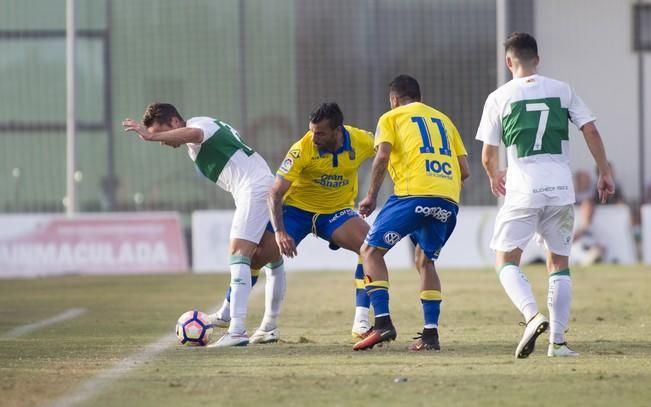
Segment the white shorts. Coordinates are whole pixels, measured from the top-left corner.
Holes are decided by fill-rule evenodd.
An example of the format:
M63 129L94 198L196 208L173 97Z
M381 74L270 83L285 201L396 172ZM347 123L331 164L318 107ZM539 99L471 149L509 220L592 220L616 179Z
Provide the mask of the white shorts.
M574 206L570 204L562 206L548 206L541 208L524 208L508 206L503 206L499 211L495 223L494 231L490 246L493 250L505 252L511 251L517 248L524 249L536 232L550 253L565 256L569 256L571 250L574 221Z
M269 189L261 188L261 190L239 193L235 203L236 207L232 222L230 234L230 239L243 239L258 244L260 241L270 220L267 200L269 193Z

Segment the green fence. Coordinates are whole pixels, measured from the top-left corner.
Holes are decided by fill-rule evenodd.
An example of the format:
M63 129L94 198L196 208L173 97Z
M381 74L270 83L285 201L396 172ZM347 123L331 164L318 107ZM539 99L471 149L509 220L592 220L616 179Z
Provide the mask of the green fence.
M485 204L494 203L482 174L478 144L473 139L486 95L494 89L496 81L496 44L495 1L479 0L359 0L295 1L235 0L77 0L77 26L78 193L81 211L109 210L230 208L232 199L198 174L184 149L174 150L143 142L121 130L120 121L126 117L140 118L149 101L174 102L184 116L214 115L238 128L243 136L276 169L288 147L307 130L307 113L321 101L334 100L342 106L347 123L373 130L378 117L389 108L385 85L397 74L408 73L420 80L424 101L447 113L456 123L469 150L474 176L464 189L463 204ZM65 0L0 0L0 96L0 212L62 211L65 188ZM368 165L361 176L362 192L368 180Z

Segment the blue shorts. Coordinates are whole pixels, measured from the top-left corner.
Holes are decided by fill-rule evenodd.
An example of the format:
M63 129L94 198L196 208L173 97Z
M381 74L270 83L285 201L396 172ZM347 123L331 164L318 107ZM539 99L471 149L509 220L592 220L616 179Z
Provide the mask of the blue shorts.
M310 232L321 238L328 241L332 250L337 250L339 247L332 243L332 235L336 229L342 225L349 219L360 216L352 209L348 208L332 213L323 214L305 211L293 206L283 205L283 219L286 232L295 240L296 247Z
M429 259L437 259L442 248L454 230L458 211L458 205L444 198L415 196L411 197L400 197L393 195L387 201L374 222L365 240L368 245L389 250L403 238L408 235L414 243L419 245Z

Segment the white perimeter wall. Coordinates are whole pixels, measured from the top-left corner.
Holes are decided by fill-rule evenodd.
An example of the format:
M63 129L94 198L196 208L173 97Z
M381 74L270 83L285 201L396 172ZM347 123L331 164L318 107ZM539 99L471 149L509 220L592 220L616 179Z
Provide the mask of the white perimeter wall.
M437 263L438 267L481 267L492 268L494 263L494 255L489 245L498 208L486 206L461 206L456 227L450 239L445 246ZM192 216L193 270L199 272L228 271L228 259L229 233L233 211L195 211ZM605 261L630 264L637 262L631 228L630 213L627 207L622 205L597 206L593 226L596 241L605 248ZM298 256L292 259L286 259L286 267L288 271L338 270L354 270L358 258L354 253L341 249L335 251L329 250L327 242L309 235L298 247ZM385 256L389 269L406 268L413 268L413 247L408 239L404 239ZM523 263L538 258L544 258L544 249L532 239L523 256ZM372 223L373 217L367 221Z
M639 163L637 150L639 134L638 117L638 58L633 49L633 0L537 0L535 4L535 35L537 39L541 58L539 73L570 83L595 114L607 148L607 153L615 168L616 178L621 185L626 199L639 200ZM594 163L580 134L575 128L570 143L574 169L584 169L594 172ZM646 93L647 97L645 116L651 119L651 57L646 53L645 58ZM651 145L651 140L646 136L646 181L651 183ZM651 130L651 120L647 119L646 134Z

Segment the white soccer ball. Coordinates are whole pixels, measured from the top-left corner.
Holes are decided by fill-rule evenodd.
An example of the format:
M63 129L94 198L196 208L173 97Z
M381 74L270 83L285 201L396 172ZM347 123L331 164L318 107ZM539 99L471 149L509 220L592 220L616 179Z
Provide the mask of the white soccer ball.
M186 312L179 317L176 326L176 334L180 344L192 346L204 346L209 343L210 337L213 331L213 326L209 321L207 314L196 310Z

